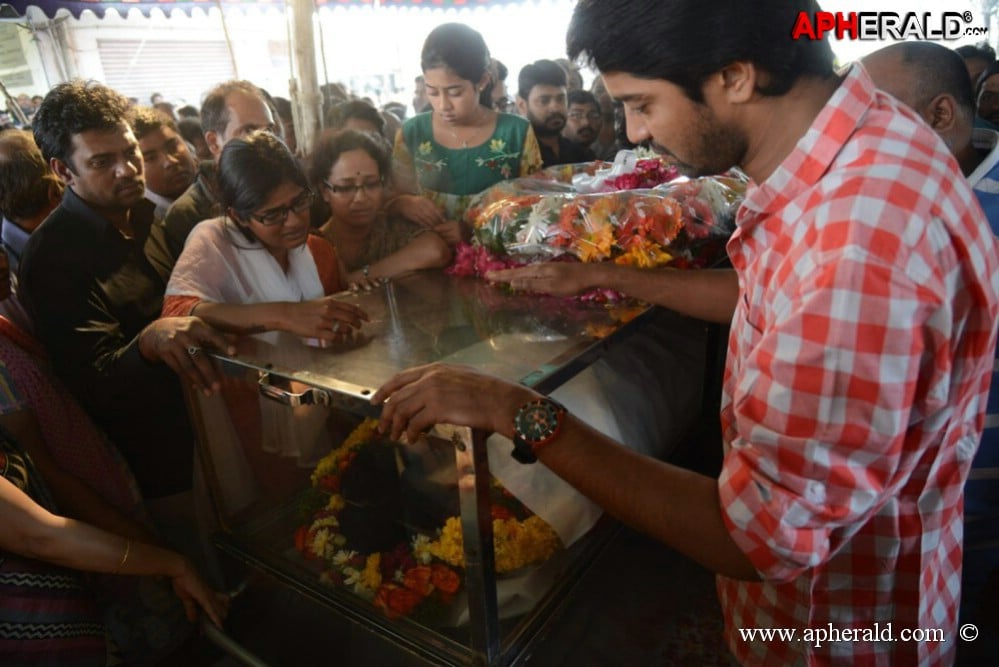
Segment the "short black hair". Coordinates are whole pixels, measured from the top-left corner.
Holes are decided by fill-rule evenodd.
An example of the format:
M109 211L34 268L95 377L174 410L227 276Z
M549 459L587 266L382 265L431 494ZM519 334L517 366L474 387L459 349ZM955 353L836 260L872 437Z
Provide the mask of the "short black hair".
M130 106L128 99L109 87L95 81L84 81L79 79L55 85L44 98L32 121L32 129L35 141L39 147L45 160L58 159L72 169L72 136L91 130L106 131L113 130L123 123L127 125Z
M199 138L203 138L203 133L200 120L195 117L182 117L177 123L177 131L187 142L193 144L197 142Z
M304 188L308 187L307 180L297 160L280 138L265 130L257 130L241 138L234 139L226 143L221 153L216 171L217 189L220 202L226 210L231 209L241 217L246 217L262 205L273 190L285 182L291 182Z
M132 108L129 118L129 122L131 126L136 139L140 140L148 134L165 126L177 132L177 126L173 119L157 109L149 107L138 106Z
M590 92L585 90L577 89L569 92L567 98L567 106L571 106L573 104L592 104L597 110L602 112L601 106L595 96Z
M281 97L271 97L276 112L276 116L286 122L291 122L293 119L293 112L291 102L287 98Z
M261 89L249 81L241 80L231 80L218 85L207 92L201 106L201 125L204 133L213 132L223 134L230 120L226 101L230 94L238 91L256 97L268 105L267 97Z
M327 116L327 126L333 130L342 129L347 121L352 118L368 121L375 125L380 133L384 130L385 120L373 105L363 100L352 100L337 104L331 108Z
M996 53L992 46L985 42L972 45L964 45L956 48L955 51L961 58L966 60L971 59L981 59L990 62L996 60Z
M200 113L197 107L190 105L184 105L175 110L179 118L191 117L196 118L200 118Z
M553 60L541 59L523 67L518 76L518 96L525 100L529 98L531 90L538 85L545 85L559 87L565 87L567 83L567 77L564 69Z
M311 156L308 172L309 180L315 190L320 190L331 169L345 152L359 149L365 151L376 163L383 181L387 181L391 172L391 151L385 139L379 135L349 130L327 131L321 135Z
M770 76L765 84L758 87L760 94L775 96L784 94L803 76L826 78L834 76L833 55L828 40L792 39L791 32L798 15L803 12L813 16L819 8L815 0L720 0L707 4L700 0L578 0L567 33L567 54L575 61L581 57L600 72L619 72L642 78L666 80L680 86L692 101L703 102L702 87L708 76L737 61L748 61Z
M421 68L423 72L433 69L443 67L452 71L461 78L477 85L489 69L491 59L488 48L481 34L467 25L459 23L445 23L432 30L426 38L421 53ZM480 103L491 108L491 93L494 83L490 81L480 93Z

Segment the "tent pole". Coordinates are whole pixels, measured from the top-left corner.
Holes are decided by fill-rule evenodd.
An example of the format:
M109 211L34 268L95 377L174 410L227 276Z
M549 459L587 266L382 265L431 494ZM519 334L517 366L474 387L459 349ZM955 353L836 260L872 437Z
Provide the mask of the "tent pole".
M293 23L291 52L297 77L290 85L294 106L298 110L301 123L295 127L301 153L305 154L311 151L316 139L322 107L322 97L319 90L315 53L314 21L315 7L313 0L287 0L292 12Z
M237 62L229 32L227 23L221 0L216 0L216 5L219 11L220 19L224 37L230 57L233 70L233 79L240 79Z

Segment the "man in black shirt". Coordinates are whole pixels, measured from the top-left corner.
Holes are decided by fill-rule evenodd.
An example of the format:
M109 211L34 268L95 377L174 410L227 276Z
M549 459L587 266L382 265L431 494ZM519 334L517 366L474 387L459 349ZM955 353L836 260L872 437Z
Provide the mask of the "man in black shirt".
M560 136L567 120L567 95L565 71L555 62L550 60L539 60L522 68L518 77L518 93L516 102L519 113L530 121L540 147L544 167L582 162L592 159L582 148Z
M66 186L62 202L28 240L19 270L21 295L56 372L95 421L106 431L132 468L151 513L157 518L157 506L176 508L182 498L190 499L194 439L178 379L206 392L219 389L216 368L200 350L203 346L232 351L223 336L197 318L159 318L165 285L142 252L152 223L154 205L144 198L143 164L138 144L127 122L128 100L104 85L76 81L58 85L43 99L32 128L43 156Z

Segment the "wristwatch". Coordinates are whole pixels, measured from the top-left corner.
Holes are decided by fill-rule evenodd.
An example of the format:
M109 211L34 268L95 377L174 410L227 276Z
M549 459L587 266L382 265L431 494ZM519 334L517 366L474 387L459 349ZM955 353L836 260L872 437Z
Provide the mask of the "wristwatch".
M535 463L537 459L536 453L559 434L567 409L552 398L545 397L528 402L519 408L514 418L513 458L523 464Z

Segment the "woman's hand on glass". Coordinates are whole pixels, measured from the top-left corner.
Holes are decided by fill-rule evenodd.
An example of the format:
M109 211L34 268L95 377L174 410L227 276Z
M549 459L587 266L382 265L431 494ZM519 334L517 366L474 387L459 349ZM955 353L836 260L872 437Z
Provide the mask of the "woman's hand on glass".
M288 331L300 336L329 341L334 341L346 336L351 330L359 329L364 321L368 321L369 317L362 309L352 304L340 301L329 296L318 299L296 303L288 303L284 320Z

